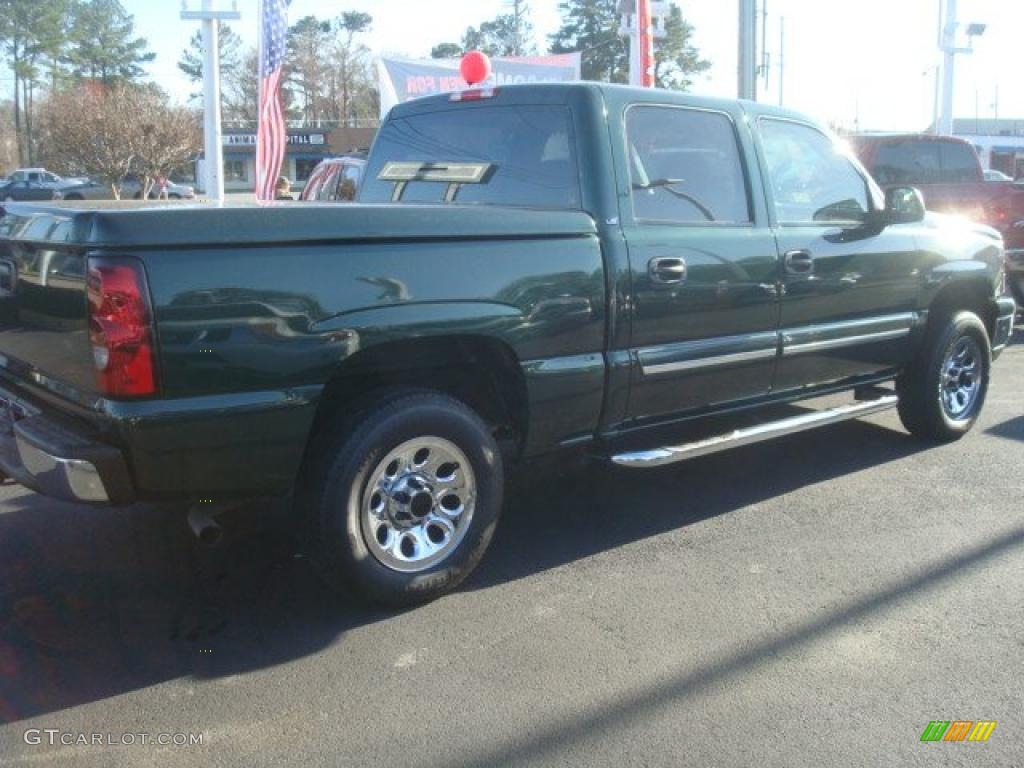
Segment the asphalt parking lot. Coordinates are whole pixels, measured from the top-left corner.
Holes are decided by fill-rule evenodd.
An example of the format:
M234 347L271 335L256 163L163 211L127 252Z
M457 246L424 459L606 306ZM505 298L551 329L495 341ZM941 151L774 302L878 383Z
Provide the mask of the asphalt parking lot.
M561 477L515 480L497 538L481 568L459 592L430 605L400 614L366 612L330 594L272 531L240 531L220 551L197 550L178 518L158 509L100 510L52 502L11 485L0 487L0 723L0 764L34 766L401 766L601 765L784 766L1024 766L1024 328L1017 327L1015 343L998 362L984 415L971 436L941 448L918 443L901 430L895 412L646 473L575 468ZM920 742L931 720L995 720L998 724L986 743ZM116 741L141 733L202 734L203 745L60 745L60 735L99 734ZM33 744L25 743L28 729L59 729L57 744Z

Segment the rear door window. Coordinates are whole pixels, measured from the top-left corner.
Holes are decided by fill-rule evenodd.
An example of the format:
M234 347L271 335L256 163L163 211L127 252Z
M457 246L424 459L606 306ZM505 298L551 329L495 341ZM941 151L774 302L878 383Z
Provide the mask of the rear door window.
M633 106L628 110L626 121L633 209L637 221L685 224L745 224L751 221L746 182L733 123L726 114L711 111L659 106Z
M359 194L360 202L438 203L449 202L555 208L579 208L581 204L575 147L570 112L564 107L534 106L490 106L425 113L387 120L378 134ZM459 164L459 177L473 181L453 183L443 169ZM397 172L415 176L406 182L394 180ZM417 166L425 171L415 175Z

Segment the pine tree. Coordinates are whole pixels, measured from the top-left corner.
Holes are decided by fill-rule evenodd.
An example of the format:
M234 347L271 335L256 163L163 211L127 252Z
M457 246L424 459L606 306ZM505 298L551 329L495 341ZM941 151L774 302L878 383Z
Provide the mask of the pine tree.
M456 58L472 50L478 50L492 57L512 57L534 55L537 49L533 41L533 28L528 15L529 10L524 0L513 0L512 13L503 14L484 22L478 27L468 27L459 43L440 43L431 50L431 58Z
M246 56L243 50L241 38L226 24L221 24L219 31L219 58L221 82L222 86L221 93L222 114L226 120L244 120L249 115L255 115L259 105L255 99L250 102L249 98L255 91L247 86L247 79L258 77L246 65ZM202 35L197 30L191 37L188 48L183 51L177 65L193 84L201 83L203 75ZM191 95L193 99L199 99L201 93L197 92Z
M628 81L628 53L626 41L619 36L618 31L620 20L618 13L618 0L566 0L558 5L563 19L562 25L551 37L551 53L582 52L582 79L621 83Z
M462 46L455 43L441 43L432 47L431 54L431 58L437 59L456 58L460 57L464 52Z
M137 81L145 74L143 65L155 59L155 53L148 52L146 39L133 37L135 21L118 0L76 0L71 10L71 32L68 51L68 59L75 74L80 77L92 79L107 84L122 81Z
M582 52L582 79L621 83L628 82L629 70L628 43L619 36L618 0L566 0L559 5L563 19L562 27L551 37L552 53ZM693 27L686 22L678 5L672 3L665 25L666 36L655 41L655 74L658 87L685 90L692 84L691 75L706 71L711 63L701 58L698 51L691 41Z
M18 161L32 163L34 153L33 112L36 88L43 84L42 65L48 64L55 68L66 41L65 16L67 9L66 0L43 2L36 0L0 0L0 48L14 77L14 96L13 111Z
M672 3L665 25L666 36L657 41L655 53L655 78L658 87L677 90L687 90L692 83L691 75L703 73L710 68L711 63L700 57L699 51L692 44L691 40L694 29L683 17L680 7Z

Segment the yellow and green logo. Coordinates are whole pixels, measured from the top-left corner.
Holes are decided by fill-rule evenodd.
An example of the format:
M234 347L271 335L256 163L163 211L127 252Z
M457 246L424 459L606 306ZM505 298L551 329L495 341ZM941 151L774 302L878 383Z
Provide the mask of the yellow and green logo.
M961 742L965 741L980 742L988 741L998 721L989 721L930 721L923 733L920 740L924 742L946 741L951 742Z

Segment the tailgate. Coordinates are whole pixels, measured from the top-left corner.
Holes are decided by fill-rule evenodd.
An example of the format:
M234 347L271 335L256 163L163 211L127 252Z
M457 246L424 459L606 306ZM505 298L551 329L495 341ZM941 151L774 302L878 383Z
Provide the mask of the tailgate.
M20 241L3 238L0 242L0 368L20 381L40 384L72 400L84 400L84 394L95 391L95 377L88 333L87 300L84 250L66 243ZM10 236L10 223L7 219L4 227Z

